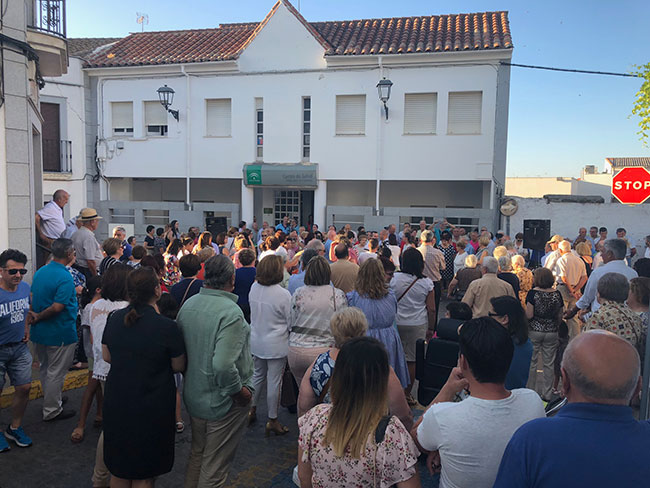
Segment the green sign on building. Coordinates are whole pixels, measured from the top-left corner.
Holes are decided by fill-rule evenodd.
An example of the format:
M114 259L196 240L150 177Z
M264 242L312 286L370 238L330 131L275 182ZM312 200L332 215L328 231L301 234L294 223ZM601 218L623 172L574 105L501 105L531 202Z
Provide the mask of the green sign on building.
M318 188L318 165L313 163L261 163L259 164L245 164L243 169L244 181L246 186L287 188Z
M262 185L262 169L261 165L248 165L245 167L246 171L246 185Z

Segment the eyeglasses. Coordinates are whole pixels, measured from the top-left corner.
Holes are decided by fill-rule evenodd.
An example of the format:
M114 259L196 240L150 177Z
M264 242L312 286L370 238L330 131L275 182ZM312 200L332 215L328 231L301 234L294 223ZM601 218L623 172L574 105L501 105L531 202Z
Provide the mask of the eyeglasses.
M6 269L5 267L5 269L9 275L15 275L18 273L22 274L20 275L24 275L27 273L27 269Z

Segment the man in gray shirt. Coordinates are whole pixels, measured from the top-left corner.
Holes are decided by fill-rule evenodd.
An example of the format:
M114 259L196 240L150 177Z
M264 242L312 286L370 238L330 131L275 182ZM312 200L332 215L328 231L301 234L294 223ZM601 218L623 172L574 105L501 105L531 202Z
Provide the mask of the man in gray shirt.
M76 268L83 273L87 278L98 274L99 265L103 258L102 249L94 234L98 226L99 220L102 219L93 208L83 208L80 213L77 222L81 222L81 226L71 237L76 253Z

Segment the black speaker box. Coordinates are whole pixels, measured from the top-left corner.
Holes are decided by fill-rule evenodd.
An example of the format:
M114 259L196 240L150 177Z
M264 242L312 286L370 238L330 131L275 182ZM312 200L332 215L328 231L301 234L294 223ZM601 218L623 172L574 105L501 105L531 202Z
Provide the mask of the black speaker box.
M526 248L538 250L544 250L546 242L550 239L551 220L533 219L523 221L524 227L524 247Z
M206 217L206 228L212 235L214 240L219 233L227 231L227 217Z

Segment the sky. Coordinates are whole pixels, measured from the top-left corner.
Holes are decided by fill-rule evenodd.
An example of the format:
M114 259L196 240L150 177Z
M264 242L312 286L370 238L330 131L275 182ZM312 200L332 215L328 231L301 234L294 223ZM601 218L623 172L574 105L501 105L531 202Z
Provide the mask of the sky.
M650 46L647 21L650 16L650 2L643 0L606 0L488 1L356 0L292 0L308 21L410 16L507 10L514 44L512 63L613 72L630 72L635 66L650 62ZM584 165L593 164L603 170L605 157L650 157L650 150L639 141L637 119L630 115L641 80L636 78L553 72L512 67L508 135L507 176L579 176ZM121 37L142 28L136 21L136 13L147 13L149 22L143 29L150 31L216 27L222 23L261 21L274 4L276 0L241 0L237 2L218 0L67 0L67 37Z

